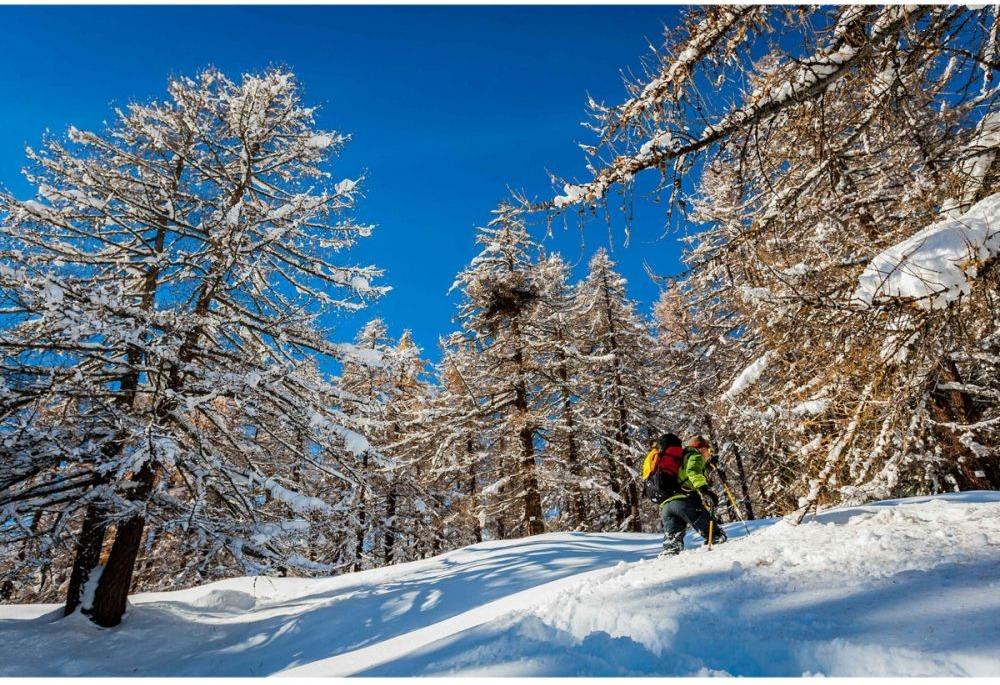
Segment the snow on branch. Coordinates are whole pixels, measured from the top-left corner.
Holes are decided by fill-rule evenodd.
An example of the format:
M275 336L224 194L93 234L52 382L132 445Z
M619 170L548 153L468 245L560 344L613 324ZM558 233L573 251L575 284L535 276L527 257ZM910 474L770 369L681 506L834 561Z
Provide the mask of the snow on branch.
M598 170L593 179L587 183L567 186L564 195L554 198L551 204L556 209L563 209L574 204L598 202L612 186L630 182L639 172L681 159L690 154L697 153L742 130L746 130L794 105L801 103L822 94L836 81L846 74L865 53L891 43L905 22L914 20L927 10L916 7L893 6L882 9L872 24L870 37L863 46L855 46L838 35L835 44L817 50L815 54L803 59L789 61L767 82L781 84L755 90L742 106L721 117L716 123L705 126L699 135L682 144L661 145L665 132L661 130L652 134L652 139L633 153L620 155ZM851 22L861 23L862 15L853 12ZM678 58L683 61L694 57L683 53Z
M773 356L772 352L768 351L744 369L733 382L729 389L724 393L723 398L730 401L756 383L760 378Z
M977 203L962 216L937 222L877 255L868 265L860 277L852 299L864 305L873 306L893 300L911 301L924 309L940 309L971 292L971 282L985 263L1000 254L1000 193L996 193Z

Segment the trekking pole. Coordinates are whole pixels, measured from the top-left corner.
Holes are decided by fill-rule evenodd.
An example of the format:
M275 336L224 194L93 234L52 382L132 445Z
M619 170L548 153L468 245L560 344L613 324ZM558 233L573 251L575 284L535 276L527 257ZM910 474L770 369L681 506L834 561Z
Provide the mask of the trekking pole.
M709 518L708 527L708 538L707 536L708 549L711 550L712 548L714 533L714 507L710 507L705 498L699 490L695 490L706 513L708 513Z
M728 487L725 483L722 483L724 490L740 520L743 524L748 536L750 535L750 531L746 521L742 515L733 495Z

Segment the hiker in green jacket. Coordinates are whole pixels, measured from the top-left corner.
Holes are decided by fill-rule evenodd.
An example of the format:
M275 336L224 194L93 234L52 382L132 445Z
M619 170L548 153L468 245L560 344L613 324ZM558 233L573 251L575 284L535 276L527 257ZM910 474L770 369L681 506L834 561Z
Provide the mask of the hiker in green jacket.
M712 509L717 505L718 498L707 485L706 465L711 456L711 448L707 440L699 435L689 440L683 452L680 468L677 474L677 482L680 492L667 499L659 506L664 530L663 551L660 556L676 555L683 550L685 532L688 524L708 542L710 538L713 544L725 543L726 535L707 509L706 500L711 502Z

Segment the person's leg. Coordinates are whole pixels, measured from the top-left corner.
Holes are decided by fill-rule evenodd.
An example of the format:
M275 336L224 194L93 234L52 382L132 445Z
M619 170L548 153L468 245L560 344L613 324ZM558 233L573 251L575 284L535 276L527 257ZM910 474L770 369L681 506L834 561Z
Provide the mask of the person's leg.
M661 504L660 509L664 533L663 546L664 553L676 554L682 551L684 546L684 536L687 525L686 520L681 513L678 506L681 501L674 501Z
M697 494L693 494L681 500L676 501L681 505L677 509L677 513L683 518L685 522L697 531L707 543L710 535L709 524L712 519ZM713 544L720 544L728 538L716 520L713 524L711 533Z

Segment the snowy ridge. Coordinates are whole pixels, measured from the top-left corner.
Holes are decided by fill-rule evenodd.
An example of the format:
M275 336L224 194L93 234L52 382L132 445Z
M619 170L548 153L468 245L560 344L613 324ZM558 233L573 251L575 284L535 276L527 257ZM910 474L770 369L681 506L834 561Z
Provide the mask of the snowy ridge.
M976 675L996 675L1000 668L1000 492L973 492L886 502L827 511L799 526L773 521L756 521L752 538L740 540L741 525L726 526L733 540L708 552L689 537L689 550L677 558L657 560L658 535L561 533L475 545L431 559L327 579L238 578L178 592L137 595L122 627L104 633L79 616L59 621L56 606L0 606L0 675L578 675Z

